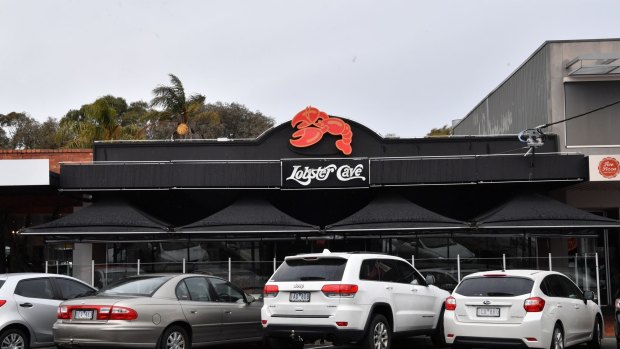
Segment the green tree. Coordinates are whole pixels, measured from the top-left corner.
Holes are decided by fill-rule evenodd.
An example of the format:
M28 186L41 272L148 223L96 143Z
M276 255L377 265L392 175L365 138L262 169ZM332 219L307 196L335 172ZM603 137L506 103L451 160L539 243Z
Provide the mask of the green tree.
M58 123L52 118L50 118L42 124L37 121L25 113L12 112L5 115L0 114L0 144L2 148L11 149L55 149L61 147L56 138L58 127Z
M431 131L425 136L444 136L451 135L452 133L452 128L447 126L448 125L445 125L441 128L432 128Z
M176 122L176 126L172 134L173 138L192 138L192 126L196 120L216 122L218 120L212 120L209 115L205 115L204 104L206 97L200 94L186 95L183 85L179 78L173 74L169 74L171 85L158 85L152 92L154 96L150 104L153 107L162 107L163 109L159 116L158 122L164 127L167 121L168 124Z
M268 129L274 126L274 119L263 115L260 111L252 112L244 105L237 103L229 103L215 102L217 103L205 105L206 114L211 115L211 118L219 120L217 127L206 128L206 132L203 132L204 126L199 123L196 127L197 133L200 133L201 138L216 138L220 137L239 138L255 138Z
M145 135L145 129L144 125L136 122L139 118L133 109L134 114L129 114L129 109L125 100L119 97L108 96L98 98L94 103L84 105L78 110L70 110L60 122L60 129L58 133L58 138L64 147L73 148L86 148L91 147L93 142L99 140L120 140L143 139ZM124 121L125 115L132 120Z

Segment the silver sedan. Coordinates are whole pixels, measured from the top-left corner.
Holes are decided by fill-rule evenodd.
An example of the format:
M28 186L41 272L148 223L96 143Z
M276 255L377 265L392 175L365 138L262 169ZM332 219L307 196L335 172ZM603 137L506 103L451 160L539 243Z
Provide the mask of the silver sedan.
M59 347L70 346L127 347L138 348L183 349L195 345L252 342L262 342L262 327L260 323L260 311L262 304L236 286L223 279L217 277L193 274L149 274L127 278L102 290L95 296L82 298L78 300L63 302L58 308L58 319L53 327L54 341Z

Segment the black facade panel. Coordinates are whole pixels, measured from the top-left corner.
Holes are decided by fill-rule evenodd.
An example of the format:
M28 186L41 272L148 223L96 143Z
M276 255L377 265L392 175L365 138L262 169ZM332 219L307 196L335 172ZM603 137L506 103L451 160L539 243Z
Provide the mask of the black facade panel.
M168 188L170 180L170 165L166 163L107 163L105 164L61 164L61 188L66 189L135 189L150 188L148 189Z
M425 158L403 159L377 159L371 160L370 171L370 177L371 185L395 185L418 184L461 183L471 182L476 180L475 171L475 161L473 157L467 158Z
M280 176L281 176L280 161L276 162L256 162L252 163L246 162L174 162L171 166L171 178L170 187L175 188L256 188L279 187L281 183Z
M498 156L478 157L476 163L479 182L525 181L562 180L568 180L583 179L587 178L587 169L586 158L582 155L578 154L572 155L552 155L538 154L540 155L516 156Z

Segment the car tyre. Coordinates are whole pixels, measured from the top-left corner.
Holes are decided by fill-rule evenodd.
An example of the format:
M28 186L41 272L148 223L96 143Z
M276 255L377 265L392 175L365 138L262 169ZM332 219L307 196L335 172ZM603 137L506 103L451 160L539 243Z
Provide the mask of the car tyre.
M158 349L187 349L191 348L191 343L188 335L185 329L179 326L171 326L164 331L161 337Z
M391 330L388 322L386 318L382 314L378 314L373 317L365 335L361 342L359 343L361 349L390 349L392 336Z
M595 322L594 327L592 331L592 338L590 342L588 343L588 347L591 349L599 349L601 348L602 338L603 332L601 322L598 317L595 320Z
M564 349L564 338L562 329L560 325L556 324L554 328L551 342L550 349Z
M4 331L0 334L0 348L7 348L29 349L29 341L27 336L21 329L11 328Z
M446 347L446 343L444 331L444 309L442 309L439 317L437 326L435 331L431 336L431 340L434 346L437 347Z

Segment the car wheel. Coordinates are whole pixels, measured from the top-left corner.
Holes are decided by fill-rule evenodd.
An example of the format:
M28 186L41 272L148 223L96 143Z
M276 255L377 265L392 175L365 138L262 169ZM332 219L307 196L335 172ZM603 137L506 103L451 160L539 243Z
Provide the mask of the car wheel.
M158 349L187 349L191 348L191 343L186 331L182 327L178 326L173 326L166 329L162 335L160 341Z
M431 339L434 346L437 347L445 347L446 345L446 341L445 339L443 319L444 319L444 309L442 309L439 317L437 326L435 332L431 335Z
M561 328L557 323L554 328L551 342L550 349L564 349L564 341L563 332Z
M28 339L22 330L13 328L14 329L10 329L3 331L0 335L0 349L29 349L29 344Z
M391 345L391 330L388 322L386 318L380 314L376 314L373 318L363 340L360 343L360 347L363 349L389 349Z
M592 338L590 342L588 343L588 347L591 349L597 349L601 348L602 338L603 331L602 330L601 322L597 317L595 320L595 324L592 333Z

